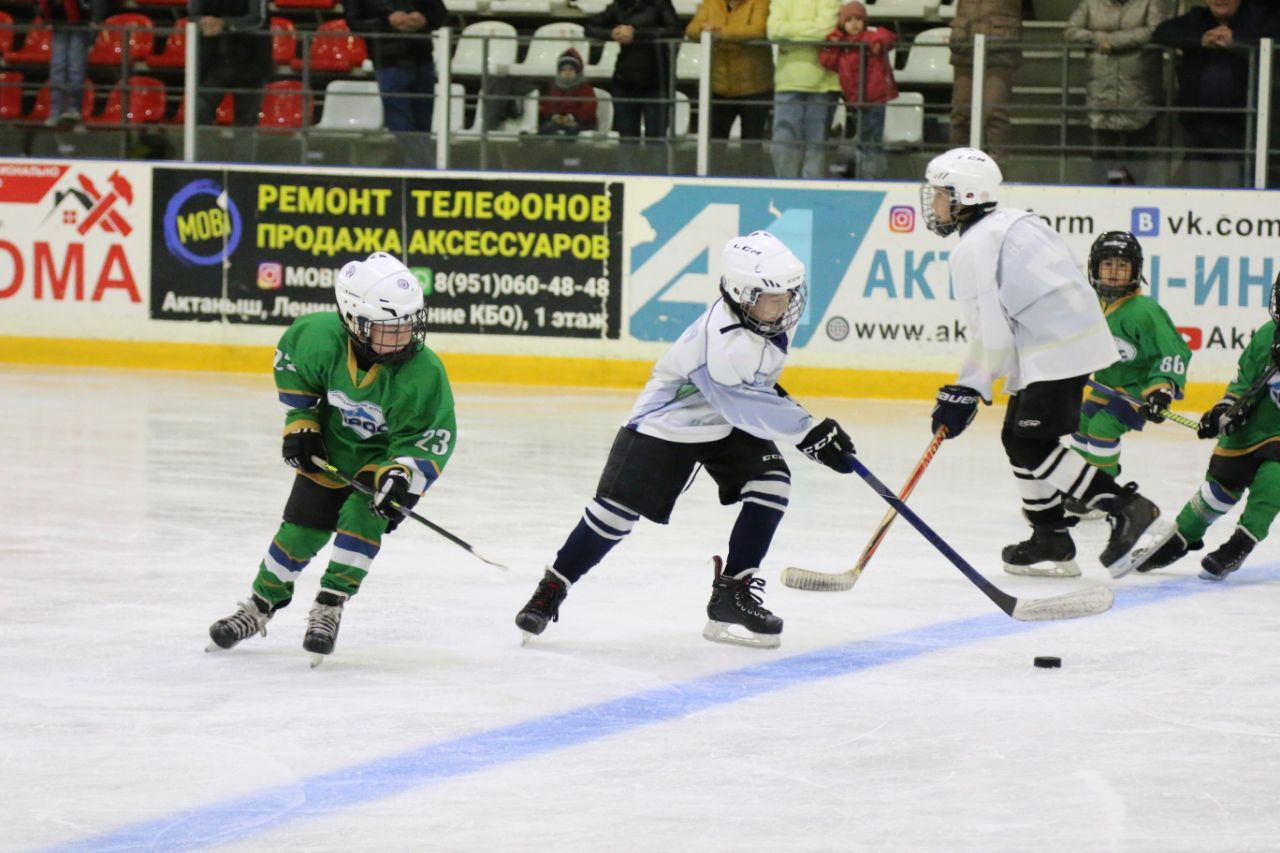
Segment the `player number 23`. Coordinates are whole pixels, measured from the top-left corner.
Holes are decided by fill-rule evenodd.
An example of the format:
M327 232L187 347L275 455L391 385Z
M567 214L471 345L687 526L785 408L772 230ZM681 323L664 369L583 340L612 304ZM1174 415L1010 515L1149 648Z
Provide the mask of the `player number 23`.
M447 429L431 429L424 432L422 439L416 442L416 446L426 452L439 456L447 455L452 435L451 431ZM434 440L435 444L429 444Z

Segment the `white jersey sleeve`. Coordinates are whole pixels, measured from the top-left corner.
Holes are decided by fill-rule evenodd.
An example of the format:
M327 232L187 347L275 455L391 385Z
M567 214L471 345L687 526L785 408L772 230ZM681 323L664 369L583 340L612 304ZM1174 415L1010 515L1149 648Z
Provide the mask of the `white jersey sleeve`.
M1016 393L1031 383L1084 375L1112 364L1119 356L1095 294L1060 236L1033 214L1021 210L1001 208L989 214L967 231L950 259L954 293L972 333L972 343L956 384L974 388L989 402L995 380L1006 377L1006 392Z
M791 398L780 395L775 388L785 362L787 341L784 335L770 340L744 328L722 300L717 300L658 361L626 424L644 434L682 443L713 441L727 436L735 427L763 439L797 443L814 427L815 419Z

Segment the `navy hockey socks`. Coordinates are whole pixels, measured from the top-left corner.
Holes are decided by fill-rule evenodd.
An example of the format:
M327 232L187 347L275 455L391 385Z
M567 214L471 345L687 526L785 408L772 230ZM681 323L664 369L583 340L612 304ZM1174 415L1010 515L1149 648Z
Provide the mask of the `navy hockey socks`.
M735 577L745 570L759 569L789 502L789 478L785 472L776 471L761 475L745 484L741 491L743 505L731 534L724 574Z
M553 567L567 582L575 583L606 556L608 552L632 530L639 516L635 513L618 504L603 498L596 498L587 505L581 519L558 552Z

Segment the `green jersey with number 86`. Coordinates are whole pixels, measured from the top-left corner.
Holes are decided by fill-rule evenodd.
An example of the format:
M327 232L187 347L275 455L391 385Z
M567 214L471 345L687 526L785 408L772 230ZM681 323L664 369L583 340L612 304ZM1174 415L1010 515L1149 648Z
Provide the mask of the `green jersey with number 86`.
M320 429L330 462L345 473L401 467L409 474L412 492L423 493L443 470L455 447L456 427L453 396L443 363L433 351L424 346L404 363L375 364L368 370L361 370L340 317L336 312L323 312L298 317L282 336L275 355L274 376L280 401L287 408L285 434L308 427ZM322 475L306 475L327 486L338 487L343 484Z
M1186 375L1191 355L1190 349L1168 314L1156 301L1145 295L1135 294L1117 300L1104 306L1104 314L1120 354L1120 360L1094 374L1095 381L1142 399L1155 388L1167 385L1175 398L1179 398L1186 382Z

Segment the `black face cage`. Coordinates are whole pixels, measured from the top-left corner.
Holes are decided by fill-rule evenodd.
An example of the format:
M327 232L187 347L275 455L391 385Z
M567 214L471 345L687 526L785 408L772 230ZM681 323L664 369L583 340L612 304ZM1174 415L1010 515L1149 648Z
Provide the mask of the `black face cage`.
M920 189L920 197L921 215L928 230L939 236L947 236L954 232L960 225L958 214L959 205L953 188L936 186L931 184L924 184ZM945 223L941 222L934 211L933 200L935 196L945 193L949 200L950 221Z
M1278 325L1280 325L1280 273L1278 273L1272 287L1268 309L1271 319Z
M424 308L404 317L378 321L352 315L344 315L344 324L358 356L364 361L387 364L401 363L410 359L425 345L426 325L426 313ZM411 338L405 346L395 352L381 353L374 350L372 343L374 330L378 328L393 331L391 338L395 337L394 332L406 326L411 328Z
M739 315L744 326L767 338L788 332L796 326L802 316L807 303L807 282L790 291L788 306L776 321L762 321L752 316L750 309L764 292L762 288L751 288L744 296L743 302L739 304Z

